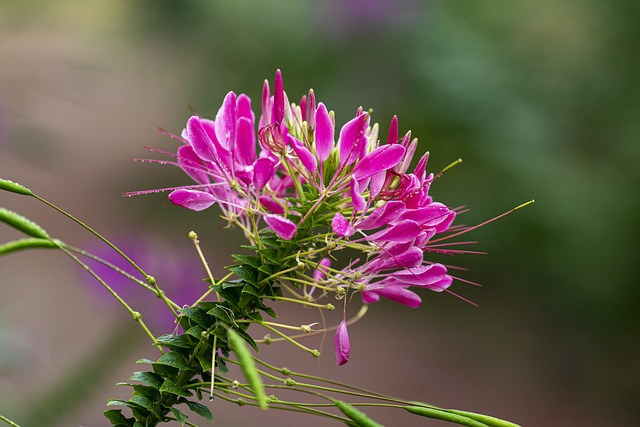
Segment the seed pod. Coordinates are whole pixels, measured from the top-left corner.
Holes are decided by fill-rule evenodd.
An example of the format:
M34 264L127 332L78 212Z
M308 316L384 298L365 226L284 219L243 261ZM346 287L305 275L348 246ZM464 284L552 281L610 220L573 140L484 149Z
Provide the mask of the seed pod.
M4 179L0 178L0 189L12 192L23 195L33 196L33 193L27 188L17 183Z
M356 425L362 427L384 427L384 426L371 419L367 415L348 403L338 400L334 400L333 403L348 417L355 422Z
M58 246L52 241L47 239L33 238L26 238L13 241L0 245L0 255L4 255L13 252L26 249L43 248L57 248Z
M14 228L32 237L45 239L49 239L49 236L45 230L41 228L38 224L15 212L0 207L0 221L5 223Z
M438 419L447 421L470 427L490 427L489 425L464 416L448 412L444 410L422 406L405 406L404 409L413 414L422 416L434 419Z

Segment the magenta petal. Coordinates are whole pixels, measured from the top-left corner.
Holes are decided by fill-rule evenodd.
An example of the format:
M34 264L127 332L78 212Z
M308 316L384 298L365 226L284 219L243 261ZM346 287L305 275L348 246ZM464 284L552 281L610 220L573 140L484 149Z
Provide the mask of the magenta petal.
M256 189L261 190L271 179L275 175L276 161L268 157L264 157L259 159L255 162L254 169L254 173L253 177L254 181L254 185Z
M272 123L271 119L272 115L272 111L273 107L271 103L271 97L269 88L269 84L267 80L265 80L263 85L262 98L262 115L260 121L260 127L267 125Z
M270 226L279 237L285 240L290 240L294 237L297 230L297 225L290 220L279 215L272 214L264 215L265 222Z
M443 290L441 284L446 284L447 271L446 267L440 264L433 264L426 266L421 266L398 271L392 274L391 276L398 281L408 285L422 287L433 288Z
M338 366L343 365L348 362L350 355L350 342L346 324L344 319L339 325L334 338L334 344L336 359L336 363Z
M411 241L419 235L422 231L419 225L413 221L407 220L395 225L393 225L382 230L367 237L367 240L371 241L376 240L386 242L406 243Z
M403 202L396 200L392 200L377 208L362 221L357 224L359 229L366 230L379 228L391 222L401 215L405 209L405 205Z
M259 196L259 200L262 206L263 206L270 212L276 214L284 214L285 210L283 206L276 200L272 198L265 196Z
M357 212L360 212L366 209L366 203L365 199L361 194L360 188L357 180L352 175L350 186L350 196L352 200L353 209Z
M200 211L208 208L216 202L216 198L212 194L205 192L196 190L184 189L178 189L170 193L168 197L173 204L195 211Z
M366 290L361 292L362 299L365 304L369 304L371 303L378 302L380 298L380 296L374 292L367 292Z
M323 103L319 103L315 115L315 120L316 124L314 138L317 157L322 164L329 156L335 144L334 139L334 126L332 122L328 111L326 107Z
M204 160L217 163L216 154L216 150L213 142L205 130L201 117L193 116L188 119L186 128L188 136L189 143L197 155Z
M375 199L382 189L386 180L386 171L380 171L371 177L370 185L369 190L370 188L370 199Z
M237 121L236 138L236 142L234 150L234 155L237 162L243 165L250 165L257 159L256 148L255 131L252 123L250 119L241 116Z
M215 131L217 139L224 148L228 150L233 150L234 148L236 127L236 94L233 92L229 92L225 97L224 101L215 118Z
M398 120L396 115L394 115L391 122L388 137L387 143L390 144L397 144L399 141Z
M210 183L209 175L207 173L201 158L197 156L193 149L190 145L183 145L177 149L177 158L179 167L196 182L200 184L206 184Z
M365 147L367 140L365 134L368 122L368 114L362 113L345 124L341 129L338 143L340 154L340 164L344 166L348 165L354 162L359 158Z
M397 165L403 158L405 151L404 147L398 144L392 145L385 145L377 148L360 160L353 171L353 175L356 179L361 180L370 177L378 172L390 169Z
M397 221L412 220L426 227L434 227L447 219L450 211L448 207L441 203L436 202L421 208L413 209L408 209L397 218Z
M355 233L355 229L346 219L342 214L338 212L334 216L331 223L332 231L339 236L345 237L349 237Z
M419 307L421 303L421 298L417 294L403 286L391 285L383 286L375 290L375 285L373 285L374 290L367 287L367 291L370 290L380 296L407 306L413 308Z
M287 142L292 146L297 156L303 165L309 172L313 173L317 168L317 161L314 155L304 146L302 142L288 134L287 133L286 138Z
M237 98L237 106L236 104L237 112L237 118L243 117L253 121L251 122L255 121L254 113L251 109L251 101L249 97L245 94L240 94Z
M284 109L285 107L283 82L281 70L277 69L275 77L274 90L274 123L281 123L283 119L284 115Z
M313 275L313 279L316 283L325 279L327 274L327 267L330 267L331 263L331 259L325 257L319 262L318 266L314 271Z

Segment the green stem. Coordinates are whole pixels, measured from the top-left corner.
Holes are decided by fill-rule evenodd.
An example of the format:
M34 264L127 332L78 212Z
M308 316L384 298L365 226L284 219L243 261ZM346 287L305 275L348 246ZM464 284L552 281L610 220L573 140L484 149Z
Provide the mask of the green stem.
M0 420L5 422L11 426L14 427L20 427L19 425L5 417L1 415L0 416Z

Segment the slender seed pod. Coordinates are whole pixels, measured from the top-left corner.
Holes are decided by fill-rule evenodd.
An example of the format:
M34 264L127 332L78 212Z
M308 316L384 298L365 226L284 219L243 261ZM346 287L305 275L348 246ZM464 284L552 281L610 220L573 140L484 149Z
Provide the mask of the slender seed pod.
M422 406L405 406L404 409L413 414L435 419L443 420L470 427L491 427L491 426L482 422L457 414L448 412L444 410Z
M237 356L243 372L245 376L252 388L259 405L263 410L268 408L266 396L263 383L250 352L242 337L233 329L229 328L227 331L227 336L230 344Z
M383 425L378 423L370 418L363 412L362 412L353 406L345 402L338 400L333 400L333 402L340 411L344 413L348 417L355 422L357 426L364 427L384 427Z
M0 245L0 255L4 255L21 250L27 249L44 248L55 248L59 247L52 241L47 239L35 238L26 238L13 241Z
M20 184L4 179L0 178L0 189L3 190L23 195L33 196L33 193L29 189L25 187Z
M3 222L12 227L32 237L45 239L49 239L48 233L36 223L17 213L0 207L0 222Z

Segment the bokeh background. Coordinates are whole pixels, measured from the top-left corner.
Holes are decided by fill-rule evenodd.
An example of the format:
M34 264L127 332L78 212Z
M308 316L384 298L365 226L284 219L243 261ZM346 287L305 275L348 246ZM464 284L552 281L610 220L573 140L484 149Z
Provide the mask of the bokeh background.
M443 176L432 188L438 201L470 208L460 221L477 224L534 197L536 204L472 233L488 255L458 257L454 262L469 268L463 277L484 284L480 289L459 283L452 290L479 304L478 309L447 294L423 294L425 302L418 311L385 303L375 305L365 320L351 327L352 359L346 367L334 367L330 338L317 343L325 355L318 361L284 346L269 347L263 354L266 360L417 400L497 415L530 426L633 426L640 397L640 366L638 261L640 157L640 55L640 3L634 0L540 0L535 2L403 0L252 1L248 0L70 0L48 1L25 0L0 2L0 176L21 182L113 238L150 243L157 268L177 269L195 256L186 232L195 228L216 271L229 262L238 233L223 229L213 211L197 214L172 207L162 194L123 199L122 192L186 184L189 180L172 167L134 163L133 157L157 157L142 148L143 144L173 151L175 142L155 131L158 126L178 134L193 109L213 117L226 91L246 92L257 106L263 80L282 68L287 92L293 101L312 87L343 124L359 106L371 108L384 133L393 114L398 114L401 132L411 129L431 155L430 170L437 171L461 156L463 164ZM125 311L104 302L63 254L39 250L0 258L0 413L26 426L102 426L106 399L130 393L113 385L140 368L134 360L154 353ZM24 213L70 244L99 247L80 227L31 200L3 192L0 205ZM330 425L328 421L213 402L212 409L220 426ZM437 426L443 424L390 411L370 412L388 426ZM0 226L0 242L19 237L6 226ZM205 276L197 263L189 274ZM154 314L155 307L141 301L144 310Z

